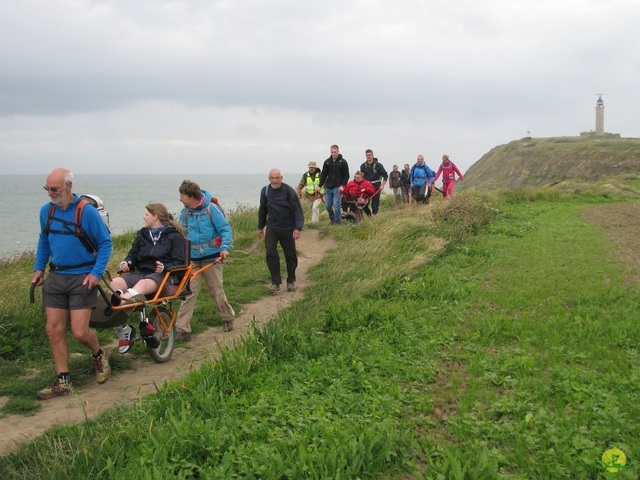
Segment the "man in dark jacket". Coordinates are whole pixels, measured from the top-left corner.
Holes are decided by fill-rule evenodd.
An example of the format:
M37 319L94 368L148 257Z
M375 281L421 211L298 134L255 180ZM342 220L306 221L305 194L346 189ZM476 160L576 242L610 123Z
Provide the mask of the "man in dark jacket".
M325 207L329 214L331 224L341 224L340 194L342 188L346 185L349 180L349 170L347 162L339 152L339 147L333 144L330 149L332 155L324 162L320 178L319 188L324 187Z
M374 215L378 213L381 193L388 179L388 175L385 168L378 160L371 149L367 149L365 153L366 157L366 161L360 166L360 169L364 174L365 179L369 181L375 188L378 193L373 196L371 200L372 212Z
M280 260L276 245L280 243L284 253L287 269L287 289L290 293L295 290L296 271L298 263L295 241L300 238L300 234L304 223L304 215L298 195L292 187L282 182L283 177L279 169L272 169L269 173L269 184L261 190L258 217L258 229L257 233L259 239L265 238L266 260L271 276L270 294L275 294L279 291L282 280L280 270ZM265 225L267 229L265 236L264 232Z

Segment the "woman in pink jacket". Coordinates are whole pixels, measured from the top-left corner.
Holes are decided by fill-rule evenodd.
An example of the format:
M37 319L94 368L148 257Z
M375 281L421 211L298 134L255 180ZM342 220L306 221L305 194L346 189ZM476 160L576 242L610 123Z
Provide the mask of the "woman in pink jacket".
M444 154L442 158L443 162L437 172L433 183L443 174L443 187L442 192L443 198L445 198L452 195L455 182L455 174L459 176L460 181L464 181L463 176L455 164L450 160L448 155Z

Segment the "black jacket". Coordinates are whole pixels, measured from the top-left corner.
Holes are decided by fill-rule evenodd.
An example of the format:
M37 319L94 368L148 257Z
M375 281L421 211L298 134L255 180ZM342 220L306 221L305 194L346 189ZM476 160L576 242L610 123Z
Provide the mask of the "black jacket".
M184 236L174 227L170 225L162 230L159 237L155 243L151 237L149 228L143 228L139 230L131 248L125 260L131 264L130 269L146 275L154 272L156 268L156 261L163 263L165 267L165 271L179 265L185 265L185 255Z
M339 154L335 162L333 160L331 156L324 162L320 179L320 187L333 188L346 185L350 179L349 172L349 168L346 160Z
M402 185L409 186L410 186L411 182L410 181L411 172L407 173L404 169L401 172L401 181Z
M258 212L258 229L261 230L266 226L270 228L284 230L302 230L304 223L304 215L300 201L296 192L292 187L282 182L280 187L275 189L268 185L261 190L260 199L260 204Z
M373 184L375 188L380 188L381 179L387 181L388 175L383 165L379 162L377 158L374 158L372 164L367 163L366 160L360 167L360 171L364 172L364 178Z

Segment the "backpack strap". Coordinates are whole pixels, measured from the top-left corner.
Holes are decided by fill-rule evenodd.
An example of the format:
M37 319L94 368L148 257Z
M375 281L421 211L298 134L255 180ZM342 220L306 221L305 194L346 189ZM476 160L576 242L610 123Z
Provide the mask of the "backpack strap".
M212 221L212 217L210 211L209 212L210 203L206 208L199 211L192 210L190 209L186 209L184 217L184 221L181 222L182 226L186 233L187 230L188 232L188 227L189 223L188 223L190 214L191 215L198 216L206 214L209 218L211 222ZM191 210L190 212L188 211Z
M89 253L95 256L98 250L82 227L82 216L84 209L90 202L84 199L80 199L77 203L74 215L74 223L54 216L55 212L55 208L53 203L50 204L49 209L47 223L43 231L47 236L52 232L57 234L70 235L76 236ZM66 230L51 230L51 226L53 219L54 219L63 224ZM69 229L68 227L73 227L73 229Z
M80 199L76 207L75 216L75 224L76 234L83 245L88 251L94 255L98 254L97 253L97 248L93 244L85 231L82 227L82 218L83 212L85 208L90 202L84 199Z
M197 250L201 253L204 253L204 249L210 247L219 248L222 244L222 236L218 236L214 238L209 242L202 244L191 245L191 249ZM214 203L218 206L217 199L213 200L216 197L212 197L212 200L205 210L206 210L206 214L209 218L211 224L215 227L210 209ZM201 215L205 213L200 213Z

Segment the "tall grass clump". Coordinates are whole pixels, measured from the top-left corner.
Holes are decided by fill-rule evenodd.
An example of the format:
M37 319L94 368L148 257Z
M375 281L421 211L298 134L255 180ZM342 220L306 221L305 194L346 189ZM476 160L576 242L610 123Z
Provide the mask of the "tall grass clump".
M237 208L228 213L228 219L233 231L233 249L244 249L250 246L256 240L257 222L257 211L255 208L244 205L238 205Z
M497 212L496 208L492 205L486 197L476 193L466 192L446 199L431 206L432 217L435 225L434 234L458 243L480 232L482 228L490 223L495 219Z
M330 230L340 246L318 266L316 276L330 280L322 283L321 291L313 293L307 301L324 306L333 306L351 302L376 290L390 277L400 276L433 259L443 251L446 241L433 235L431 214L428 208L399 208L390 212L382 213L358 225L343 222L342 226Z

